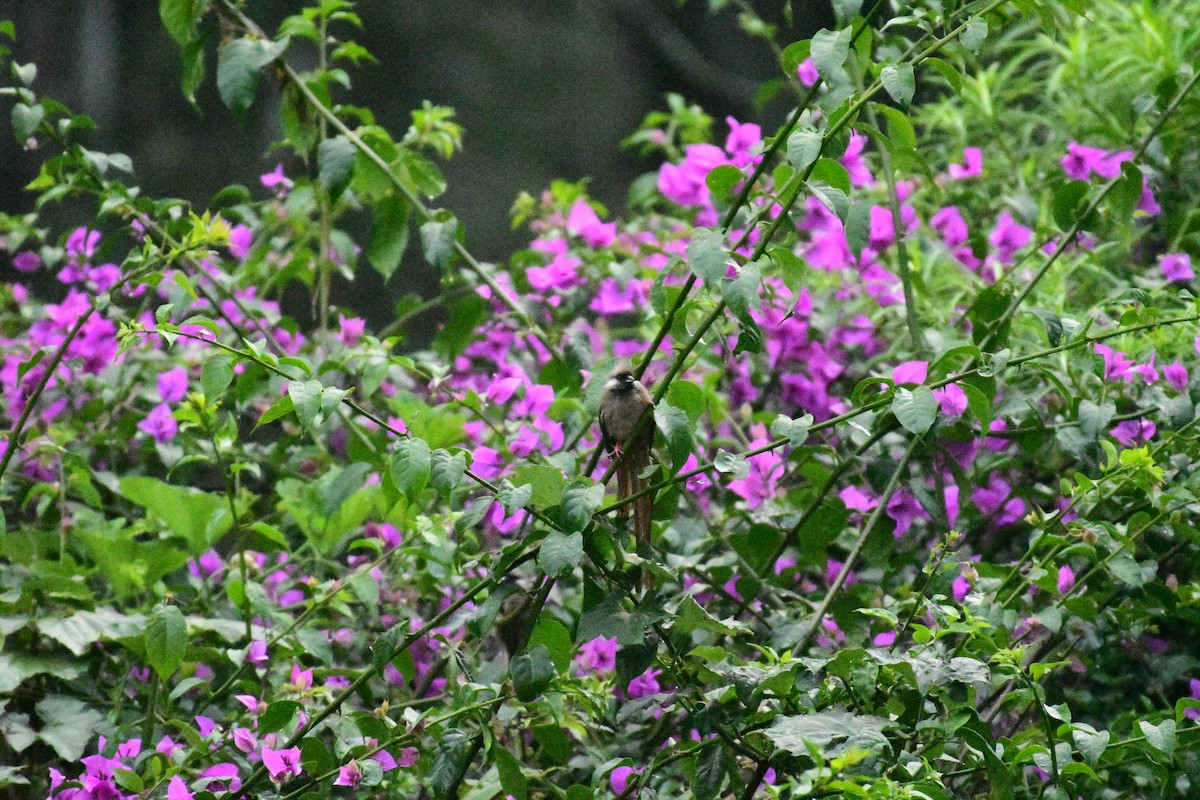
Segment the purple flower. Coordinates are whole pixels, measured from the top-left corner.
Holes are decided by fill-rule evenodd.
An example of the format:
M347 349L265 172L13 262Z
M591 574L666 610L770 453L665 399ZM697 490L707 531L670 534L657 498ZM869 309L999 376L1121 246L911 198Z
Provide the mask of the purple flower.
M730 130L725 143L725 149L735 165L740 168L748 165L755 160L751 152L762 142L761 126L754 123L739 123L733 116L726 116L726 122L729 126Z
M1195 274L1192 268L1190 257L1187 253L1173 253L1160 256L1160 266L1164 276L1169 283L1187 281L1195 278Z
M1153 437L1156 432L1156 425L1152 421L1142 418L1137 420L1126 420L1119 423L1109 432L1112 437L1126 447L1132 447Z
M165 402L155 407L145 419L138 423L137 427L145 433L153 437L156 442L164 443L174 438L178 432L178 424L172 415L171 409Z
M1103 149L1082 145L1073 141L1068 144L1067 153L1060 162L1064 171L1070 178L1078 180L1087 180L1091 173L1106 155Z
M662 692L657 679L663 672L649 667L645 672L631 680L628 686L627 693L628 697L632 699L650 696Z
M1069 565L1064 565L1059 568L1057 578L1057 589L1060 594L1067 594L1075 584L1076 580L1075 574Z
M1128 150L1109 153L1102 149L1083 145L1076 142L1069 142L1066 156L1059 162L1067 176L1079 180L1088 180L1093 172L1106 179L1111 179L1119 176L1121 164L1133 158L1133 152Z
M581 263L578 259L567 256L560 256L555 258L547 265L543 267L531 267L526 270L526 276L532 288L537 292L546 293L555 290L566 290L580 284L584 280L577 274L577 268Z
M105 292L114 287L121 278L121 269L114 264L103 264L86 271L86 277L95 287L98 292Z
M886 513L895 523L893 534L895 538L899 538L910 529L913 523L918 520L928 520L929 516L920 505L913 494L909 490L902 488L896 491L889 500L886 509Z
M873 647L890 647L896 640L897 636L897 632L893 630L881 632L875 635L872 640Z
M264 667L267 663L267 642L260 640L256 640L251 642L247 649L245 657L245 662L257 668Z
M941 235L946 245L951 248L955 248L967 241L969 234L968 228L957 206L948 206L937 211L930 220L930 227Z
M607 247L614 241L616 232L616 223L610 223L606 224L601 222L595 211L585 199L581 197L576 199L570 211L567 221L567 229L570 234L582 237L588 246L594 248Z
M847 509L861 513L865 513L878 506L878 500L872 497L855 486L849 486L842 489L839 493L839 497L845 505Z
M649 282L631 278L623 287L615 278L605 278L601 282L599 291L590 303L589 309L605 316L632 312L647 305Z
M957 602L962 602L970 591L971 587L969 580L964 575L959 575L954 580L951 587L953 599Z
M1143 212L1149 216L1156 216L1160 214L1162 210L1156 199L1154 194L1150 187L1148 179L1143 175L1143 189L1138 203L1135 210Z
M346 765L339 767L338 776L334 781L334 785L339 786L347 786L356 789L363 778L363 774L356 760L351 759Z
M872 182L873 178L861 156L867 139L856 131L851 130L849 136L849 142L846 150L839 161L849 172L851 180L853 186L862 186Z
M836 620L827 617L822 620L821 627L816 639L818 646L830 648L845 643L845 635L836 621Z
M397 768L397 763L394 757L386 749L375 752L370 758L380 765L381 771L385 773L393 770Z
M366 537L379 539L383 542L385 549L393 549L401 544L402 540L402 534L396 526L390 523L378 523L373 521L369 521L364 525Z
M947 386L933 390L933 395L938 402L942 413L950 417L960 416L968 409L968 402L966 394L962 387L956 384L948 384Z
M617 668L617 637L607 638L600 636L580 645L580 653L575 658L579 673L605 673Z
M1177 360L1171 364L1164 366L1162 371L1168 382L1175 388L1182 391L1188 387L1189 378L1187 370L1179 360Z
M982 175L982 150L977 147L968 147L963 149L964 165L950 164L948 168L948 172L951 179L957 180L975 177Z
M906 384L923 384L927 376L928 362L918 360L903 362L896 366L893 371L892 378L897 385Z
M279 783L287 779L289 775L301 775L300 756L300 749L296 747L279 750L275 750L264 745L261 752L262 761L269 773L272 781Z
M992 232L989 236L989 242L996 251L998 260L1004 264L1012 264L1014 260L1013 256L1019 250L1027 245L1032 237L1033 231L1029 228L1016 222L1012 217L1008 210L1003 210Z
M609 775L612 791L618 796L623 794L628 790L630 782L630 778L636 773L641 771L625 765L614 768Z
M1104 365L1103 379L1110 381L1119 380L1132 381L1134 364L1124 352L1118 351L1104 344L1096 343L1093 351L1102 356Z
M346 346L353 346L358 343L365 331L365 322L362 318L354 317L348 318L340 314L338 314L339 326L338 338L339 342Z
M185 396L188 386L188 370L183 367L177 367L159 375L157 381L158 394L165 403L176 403Z
M798 66L797 73L798 78L803 85L807 87L811 87L815 85L820 78L818 71L812 58L811 57L806 59Z
M415 747L406 747L401 752L400 758L398 762L399 766L403 768L409 768L416 764L419 758L419 750Z
M68 237L65 247L70 260L78 262L87 260L93 256L101 238L100 231L92 230L85 227L81 227L74 230Z
M24 273L31 273L37 270L41 265L41 260L38 254L31 251L23 251L14 256L12 262L14 268L18 271Z
M668 199L682 206L710 206L709 192L705 180L708 173L717 166L730 163L722 149L712 144L692 144L686 146L684 160L678 164L665 163L660 169L658 179L658 190Z
M187 786L179 775L174 775L168 785L167 796L167 800L193 800L194 794L188 790Z
M1200 679L1192 678L1189 680L1190 698L1196 700L1200 700ZM1184 715L1189 719L1195 721L1200 719L1200 708L1192 708L1184 709Z
M276 190L277 195L281 197L285 196L292 187L293 183L284 173L282 164L277 164L276 168L272 171L261 176L260 181L265 188Z
M253 240L253 234L250 228L243 224L239 224L230 229L228 249L231 255L240 260L245 258L249 250Z

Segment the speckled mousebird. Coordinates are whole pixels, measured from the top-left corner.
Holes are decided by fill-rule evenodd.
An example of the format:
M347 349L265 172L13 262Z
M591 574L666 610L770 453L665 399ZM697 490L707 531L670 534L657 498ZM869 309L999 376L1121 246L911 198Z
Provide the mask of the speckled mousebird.
M649 455L655 432L651 396L643 384L635 378L629 364L620 364L608 377L600 403L599 418L605 448L612 453L616 461L616 474L618 482L618 499L625 499L646 487L647 481L638 476L649 463ZM635 536L642 542L650 537L653 498L648 493L632 503ZM634 438L634 429L645 412L647 418ZM623 518L629 515L629 506L624 506L618 512Z

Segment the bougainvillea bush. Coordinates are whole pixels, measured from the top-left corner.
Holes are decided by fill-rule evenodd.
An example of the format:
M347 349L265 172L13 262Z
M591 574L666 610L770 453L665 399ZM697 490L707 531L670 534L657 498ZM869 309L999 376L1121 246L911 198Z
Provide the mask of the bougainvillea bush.
M358 22L350 2L321 0L266 33L231 0L161 0L165 32L180 44L184 95L213 79L228 109L244 114L263 82L278 83L283 140L256 187L229 186L204 207L137 191L126 156L89 149L90 120L41 95L11 24L2 25L13 132L42 158L32 214L0 216L6 252L0 308L4 434L0 555L0 783L12 797L94 798L339 797L601 798L606 797L1186 797L1198 792L1200 691L1200 502L1200 358L1192 257L1200 253L1196 2L835 2L839 26L793 44L739 3L748 43L777 50L781 76L762 90L794 109L780 130L708 115L676 96L629 138L650 169L617 214L568 181L516 199L512 212L530 244L501 265L479 262L453 212L435 206L446 184L437 165L463 146L452 110L427 103L405 131L387 131L351 99L350 72L371 55L351 39ZM599 443L596 410L607 374L628 359L654 395L653 536L635 542ZM439 297L400 300L394 323L377 332L331 301L331 288L371 268L388 277L422 259L443 276ZM64 231L40 216L66 202L92 221ZM38 271L54 277L54 295L34 298L24 281ZM436 305L444 321L432 337L417 329ZM284 316L282 295L311 298Z

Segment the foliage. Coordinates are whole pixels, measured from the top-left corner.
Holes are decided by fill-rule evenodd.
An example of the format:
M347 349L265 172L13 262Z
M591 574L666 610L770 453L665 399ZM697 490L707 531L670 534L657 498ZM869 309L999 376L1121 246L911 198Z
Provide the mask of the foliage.
M261 190L231 185L204 208L139 192L126 156L87 149L90 120L35 92L36 69L5 52L14 134L43 155L34 214L0 216L15 271L52 270L65 289L55 303L33 299L19 279L0 287L6 435L0 467L5 533L0 545L0 735L18 767L0 768L0 784L59 797L554 796L1159 797L1194 792L1198 764L1197 533L1197 308L1192 289L1197 217L1195 1L906 3L894 16L839 0L839 28L793 44L740 3L744 30L778 50L782 75L760 94L791 93L796 110L772 136L730 117L724 145L708 143L713 121L680 97L649 117L628 145L668 160L630 188L628 215L616 217L566 180L513 205L532 242L499 267L476 259L454 214L431 205L446 189L438 164L463 146L453 111L426 103L401 136L348 102L351 67L374 57L348 37L359 21L346 0L319 0L266 34L231 0L160 0L164 27L182 49L182 93L194 101L217 37L215 78L222 102L241 115L276 81L287 162L263 175ZM594 423L605 378L618 359L632 359L656 400L655 536L637 544L611 495ZM375 333L330 305L330 283L369 268L391 278L414 249L441 272L447 321L425 352L404 349L416 299L400 300L395 325ZM43 214L62 201L90 203L94 223L56 232ZM282 315L279 298L302 289L312 298L313 324ZM366 242L346 232L369 218Z

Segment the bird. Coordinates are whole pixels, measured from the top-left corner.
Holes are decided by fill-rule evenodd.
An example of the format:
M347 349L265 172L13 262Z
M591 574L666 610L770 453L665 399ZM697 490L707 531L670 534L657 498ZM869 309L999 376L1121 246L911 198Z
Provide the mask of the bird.
M620 364L611 373L605 383L599 410L599 420L605 449L613 455L616 467L618 500L623 500L644 489L649 482L639 476L649 463L651 446L655 433L652 398L645 386L636 378L628 364ZM644 494L632 503L635 536L640 541L647 541L650 536L653 500L650 494ZM630 508L627 504L618 511L619 516L628 517ZM639 427L644 414L646 418Z

